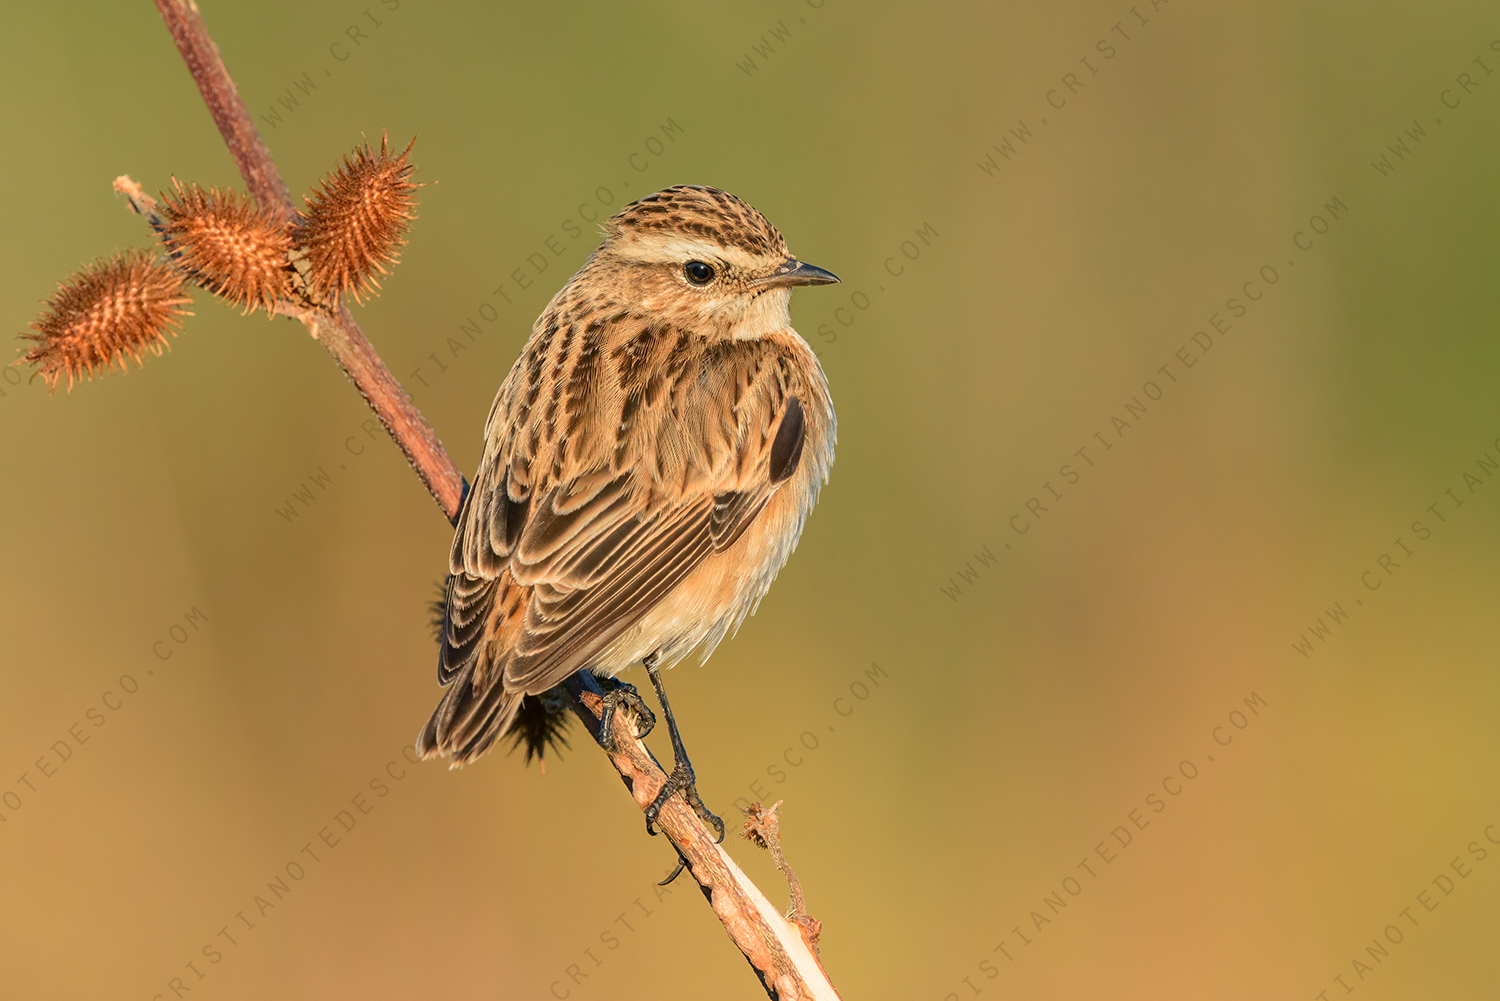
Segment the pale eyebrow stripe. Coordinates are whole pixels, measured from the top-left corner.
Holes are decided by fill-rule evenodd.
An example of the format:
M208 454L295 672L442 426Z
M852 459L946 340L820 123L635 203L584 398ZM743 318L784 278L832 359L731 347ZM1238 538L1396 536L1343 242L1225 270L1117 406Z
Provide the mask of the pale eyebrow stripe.
M752 269L759 263L757 258L737 248L723 246L717 242L662 233L653 233L648 235L633 236L619 243L616 249L618 256L625 260L639 261L682 260L719 260L740 269Z

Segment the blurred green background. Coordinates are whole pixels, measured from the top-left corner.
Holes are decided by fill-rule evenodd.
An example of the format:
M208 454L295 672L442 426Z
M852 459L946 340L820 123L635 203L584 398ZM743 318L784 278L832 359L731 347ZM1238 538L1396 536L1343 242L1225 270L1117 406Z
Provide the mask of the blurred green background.
M1500 155L1500 13L1490 5L961 4L471 5L205 2L206 20L293 192L305 191L364 136L417 137L421 205L403 261L358 319L466 472L473 473L489 402L541 307L597 242L594 218L673 182L726 187L766 212L798 255L844 277L843 286L798 292L793 321L822 355L840 415L839 461L799 549L754 618L701 671L690 660L668 680L706 802L733 821L735 800L782 799L785 846L824 929L822 959L846 997L1346 997L1379 998L1500 996L1500 686L1496 673L1500 478L1478 462L1500 457L1496 170ZM401 760L439 696L425 606L444 567L451 529L329 358L297 323L242 316L202 295L169 356L54 396L0 372L0 989L6 997L759 998L761 991L688 880L653 891L671 861L598 753L581 743L544 773L498 753L460 773ZM97 255L150 242L109 182L242 184L156 12L143 3L5 5L3 324L19 334L57 281ZM786 891L764 854L737 840L730 849L774 902Z

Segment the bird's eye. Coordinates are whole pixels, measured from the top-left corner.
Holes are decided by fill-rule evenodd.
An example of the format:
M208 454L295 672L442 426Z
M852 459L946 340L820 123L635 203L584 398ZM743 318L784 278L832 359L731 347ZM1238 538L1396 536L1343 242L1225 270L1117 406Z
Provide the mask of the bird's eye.
M713 267L700 261L690 261L684 265L684 275L691 284L703 286L712 281L715 276L715 271Z

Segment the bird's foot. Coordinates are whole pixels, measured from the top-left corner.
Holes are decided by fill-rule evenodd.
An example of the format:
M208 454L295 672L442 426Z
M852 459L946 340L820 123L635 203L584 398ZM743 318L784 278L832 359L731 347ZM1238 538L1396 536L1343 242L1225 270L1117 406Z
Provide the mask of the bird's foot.
M639 730L632 735L638 740L648 735L655 726L655 717L634 686L611 679L601 679L604 683L612 686L602 700L602 714L600 718L598 742L604 749L611 752L615 750L617 737L614 728L616 713L621 706L625 706L634 714Z
M647 832L654 836L657 832L653 828L665 803L674 794L681 791L687 802L702 821L716 830L716 843L722 843L725 835L725 828L722 820L710 811L703 802L696 789L694 771L685 756L678 756L670 775L651 805L645 811Z

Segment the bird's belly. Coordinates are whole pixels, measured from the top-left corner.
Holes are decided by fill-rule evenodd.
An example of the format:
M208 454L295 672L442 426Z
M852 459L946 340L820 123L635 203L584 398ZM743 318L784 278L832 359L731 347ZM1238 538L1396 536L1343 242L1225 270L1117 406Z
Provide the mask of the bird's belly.
M670 667L700 645L704 647L703 660L707 660L720 640L734 632L746 616L752 612L794 549L812 502L805 490L783 489L776 492L761 513L730 549L709 556L700 566L639 621L609 645L588 667L596 675L614 676L656 651L660 668Z

